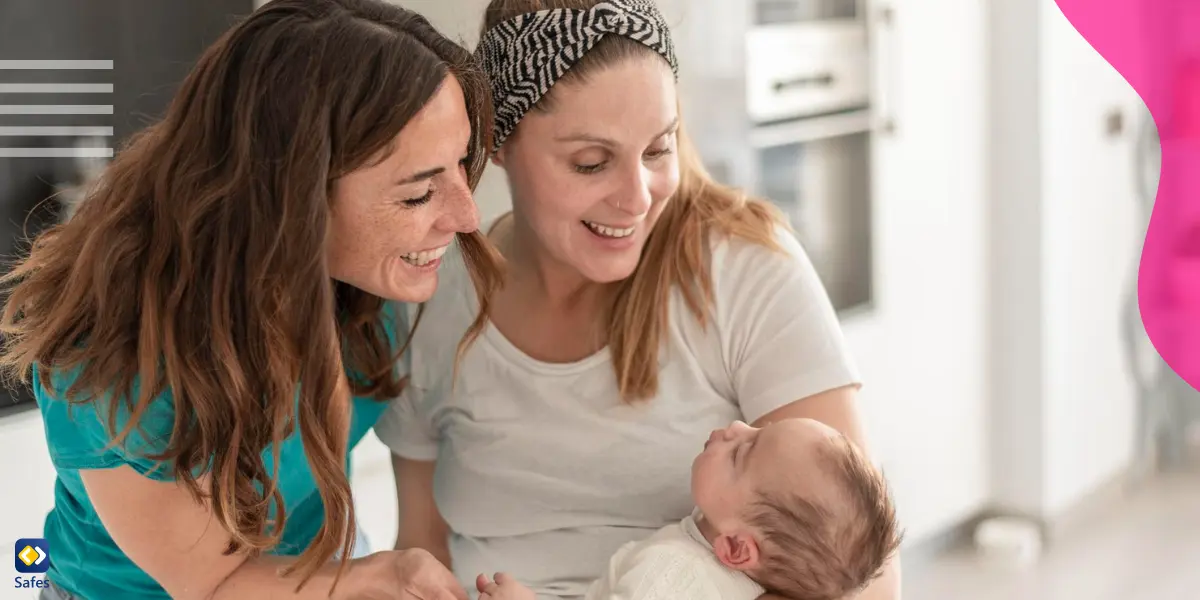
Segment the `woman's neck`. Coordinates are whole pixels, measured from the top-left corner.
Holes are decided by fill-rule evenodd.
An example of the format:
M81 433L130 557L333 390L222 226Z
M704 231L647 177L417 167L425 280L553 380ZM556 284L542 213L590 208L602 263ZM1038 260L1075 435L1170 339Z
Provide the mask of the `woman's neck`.
M572 363L593 355L607 344L608 328L605 318L609 308L608 287L589 281L578 272L555 260L533 242L537 237L517 224L521 219L508 215L498 221L488 234L508 262L508 276L504 286L492 301L491 323L514 346L535 360L551 363Z
M537 244L534 232L523 226L522 221L511 213L498 223L495 241L510 266L510 285L521 291L521 295L547 309L572 312L584 309L602 306L612 287L590 281L575 269L552 257Z

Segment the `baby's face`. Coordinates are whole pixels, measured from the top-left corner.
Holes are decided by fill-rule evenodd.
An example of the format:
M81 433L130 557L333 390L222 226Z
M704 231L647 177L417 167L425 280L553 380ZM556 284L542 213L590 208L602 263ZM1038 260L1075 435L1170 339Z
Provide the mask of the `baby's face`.
M762 428L755 428L739 421L726 428L712 432L704 450L694 460L692 471L692 491L694 501L706 519L720 530L725 532L742 527L746 509L757 499L758 491L768 486L786 485L789 489L803 494L803 488L818 489L825 478L818 463L820 448L838 436L838 432L827 425L811 419L788 419L772 423Z

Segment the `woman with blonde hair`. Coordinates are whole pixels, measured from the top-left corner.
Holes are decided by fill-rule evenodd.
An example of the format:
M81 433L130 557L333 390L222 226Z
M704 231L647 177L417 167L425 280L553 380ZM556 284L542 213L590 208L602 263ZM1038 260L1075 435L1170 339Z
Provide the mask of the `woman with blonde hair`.
M492 161L507 172L513 210L483 228L508 262L508 279L493 300L489 321L475 344L459 357L453 342L470 326L478 308L466 299L473 284L453 257L413 339L414 357L410 385L382 418L376 432L393 449L400 508L399 548L425 548L446 562L468 588L480 573L504 572L545 598L580 598L618 548L691 514L690 465L711 432L739 419L758 425L785 418L806 417L822 421L864 446L855 398L860 382L829 299L801 246L772 205L716 183L705 172L685 134L676 93L676 60L669 30L653 2L645 0L493 0L487 7L477 54L490 77L497 121ZM898 565L893 560L862 598L898 599Z
M413 325L402 305L432 297L441 255L457 236L480 308L498 279L498 260L480 233L471 191L483 169L492 120L486 80L469 53L435 31L422 16L378 0L275 0L235 26L201 56L163 117L124 147L69 221L40 235L26 258L4 278L8 293L0 326L6 343L0 362L13 377L31 379L57 476L55 504L43 525L51 562L44 600L314 598L447 599L468 597L447 569L424 550L367 554L357 537L348 456L404 385L398 364Z

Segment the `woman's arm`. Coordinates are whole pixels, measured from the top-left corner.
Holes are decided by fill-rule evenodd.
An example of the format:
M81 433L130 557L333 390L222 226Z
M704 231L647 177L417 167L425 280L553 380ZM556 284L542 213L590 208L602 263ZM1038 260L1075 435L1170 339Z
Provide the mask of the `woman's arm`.
M339 564L333 561L316 573L298 593L299 575L280 576L278 570L295 562L296 558L268 557L251 558L242 553L224 554L230 538L207 504L197 503L180 484L150 480L127 465L111 469L81 471L82 481L101 521L120 549L140 568L157 581L172 598L214 600L253 598L270 599L347 599L367 596L384 599L418 598L467 599L452 575L427 553L380 553L353 562L333 596L329 595ZM202 492L209 493L207 478L200 479Z
M856 444L869 456L870 450L855 405L857 386L847 386L818 394L781 407L767 414L753 424L758 428L770 422L790 418L810 418L822 422L839 431ZM884 567L880 577L858 596L857 600L901 600L901 572L899 556L894 556ZM767 594L758 600L785 600Z
M419 548L429 552L447 567L451 569L451 560L448 544L449 528L436 507L433 491L433 479L436 463L432 461L416 461L403 458L393 454L392 461L398 500L398 534L396 544L396 550Z

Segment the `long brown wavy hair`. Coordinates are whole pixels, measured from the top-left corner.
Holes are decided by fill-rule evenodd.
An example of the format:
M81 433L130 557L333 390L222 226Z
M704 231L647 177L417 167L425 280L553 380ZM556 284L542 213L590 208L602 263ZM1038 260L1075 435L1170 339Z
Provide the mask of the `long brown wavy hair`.
M713 301L712 281L708 259L709 238L713 232L750 241L780 251L776 238L776 227L791 229L781 212L768 202L748 197L743 191L716 182L706 171L682 124L677 133L678 158L680 163L680 185L648 237L635 273L618 284L607 333L620 395L627 402L650 399L657 395L660 345L665 338L671 290L679 287L690 311L704 327ZM589 76L613 65L635 59L663 60L653 50L635 41L619 36L607 35L554 85L584 84ZM493 26L525 13L551 9L589 9L601 0L492 0L485 12L481 36ZM555 102L553 87L535 106L535 110L550 110Z
M139 132L121 151L69 220L47 230L34 241L26 257L1 279L7 295L0 327L5 344L0 363L6 374L25 383L34 368L45 382L52 373L76 370L80 374L63 396L75 403L110 398L101 408L118 444L136 427L153 399L169 390L176 410L169 445L151 459L165 461L198 502L204 499L233 539L227 551L261 552L278 545L286 517L276 472L267 471L262 454L271 447L277 466L280 443L298 427L325 511L324 526L293 568L306 580L340 550L343 570L354 542L354 510L346 468L351 393L389 400L403 389L393 365L407 346L406 331L396 332L404 346L397 350L382 327L384 300L331 279L325 255L332 183L381 154L451 73L461 82L473 123L467 169L473 190L485 165L493 119L485 76L466 50L442 36L419 14L376 0L275 0L232 28L201 56L160 121ZM480 295L481 315L463 343L470 343L485 322L489 294L501 281L499 257L478 231L458 238ZM115 419L122 404L132 416L119 433ZM208 473L211 488L204 494L195 474Z

